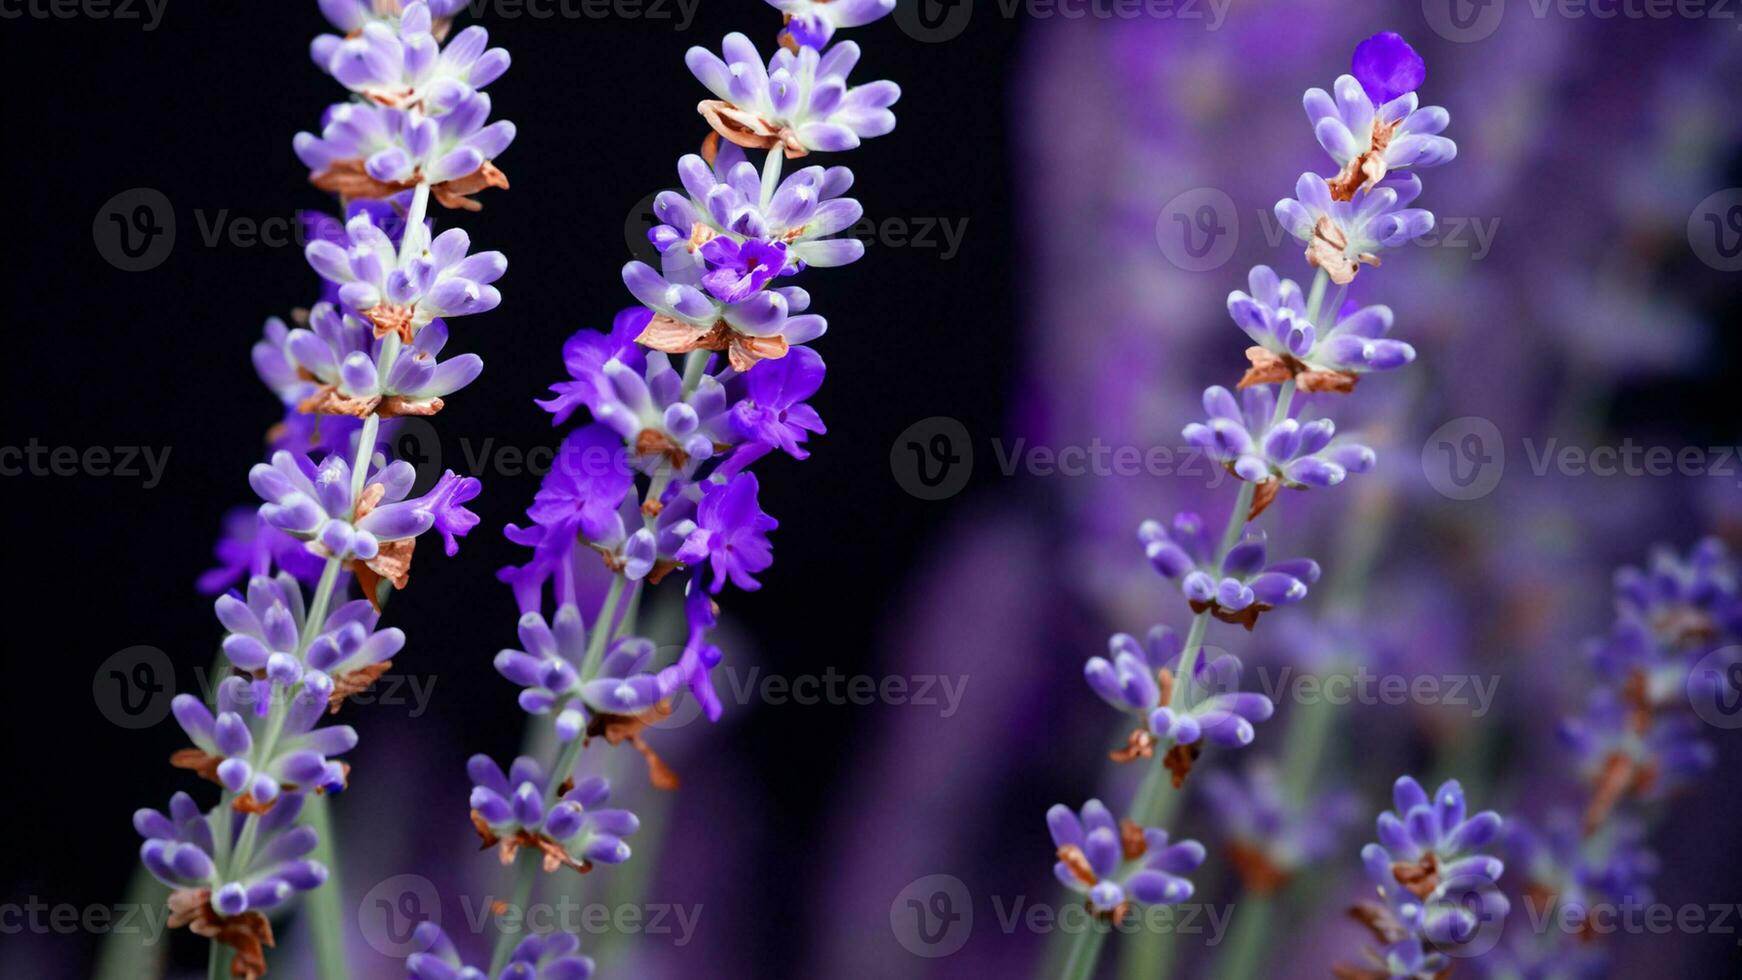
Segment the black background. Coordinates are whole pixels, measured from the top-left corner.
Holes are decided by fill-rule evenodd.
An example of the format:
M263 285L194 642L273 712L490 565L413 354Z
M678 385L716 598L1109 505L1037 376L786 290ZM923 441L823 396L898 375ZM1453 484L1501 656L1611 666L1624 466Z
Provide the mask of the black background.
M172 720L136 733L109 724L90 696L93 673L110 654L142 643L167 652L182 679L209 662L219 631L208 600L194 593L225 510L253 499L244 478L280 408L251 371L248 354L264 319L313 302L318 286L295 245L207 243L208 230L285 223L297 208L331 208L291 151L291 138L345 93L308 61L307 41L328 28L312 2L229 3L172 1L155 32L131 21L29 18L0 22L0 41L14 87L5 102L7 211L5 445L149 447L170 453L161 484L146 490L143 477L16 476L2 482L10 649L8 729L11 834L1 893L83 905L119 902L139 845L128 815L194 783L163 763L183 739ZM733 598L728 614L770 672L863 671L901 579L949 508L913 499L891 477L888 449L905 426L931 415L951 415L978 432L998 422L1018 349L1002 84L1016 29L1000 18L947 45L919 45L887 21L853 33L867 52L854 78L899 80L898 130L834 161L852 165L868 218L969 220L959 256L874 242L856 266L810 273L804 284L832 328L818 346L831 368L816 404L830 427L806 464L773 458L761 465L764 507L783 521L762 592ZM447 466L464 466L462 443L553 447L562 434L531 401L562 376L560 345L575 329L603 327L630 300L619 279L629 212L646 194L676 185L674 162L706 135L694 104L705 94L682 64L685 49L742 29L767 50L779 16L760 3L704 3L687 32L648 19L481 20L515 63L490 89L497 117L514 120L520 135L499 161L514 187L483 195L484 212L461 217L477 249L502 249L510 259L497 312L455 322L450 350L478 351L486 372L436 418ZM386 618L412 637L405 655L442 679L423 722L465 749L511 754L522 719L489 657L513 640L516 606L493 572L525 556L498 533L530 503L538 478L485 471L480 526L450 561L431 549ZM752 713L724 734L718 751L783 761L759 768L772 826L761 840L814 840L854 713L800 708ZM148 272L120 272L98 253L92 223L110 197L133 188L157 188L172 202L177 238L168 259ZM56 962L83 972L91 944L71 936ZM459 775L464 753L413 760ZM775 964L797 938L771 936L761 947ZM369 743L370 718L351 717Z

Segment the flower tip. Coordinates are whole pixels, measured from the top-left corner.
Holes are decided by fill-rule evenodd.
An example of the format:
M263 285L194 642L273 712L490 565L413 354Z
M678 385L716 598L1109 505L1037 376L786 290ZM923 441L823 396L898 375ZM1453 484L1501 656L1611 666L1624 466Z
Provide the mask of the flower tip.
M1425 60L1396 32L1379 32L1357 44L1351 60L1351 71L1376 107L1417 89L1425 79Z

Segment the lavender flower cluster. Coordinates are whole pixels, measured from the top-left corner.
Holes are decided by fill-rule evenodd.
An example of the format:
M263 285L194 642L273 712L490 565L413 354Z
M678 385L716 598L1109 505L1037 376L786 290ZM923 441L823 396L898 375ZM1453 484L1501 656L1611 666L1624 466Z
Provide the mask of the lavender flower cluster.
M294 143L315 185L338 194L345 218L305 214L307 262L325 283L318 303L293 317L296 327L272 318L252 352L255 370L284 406L284 419L269 432L270 456L248 474L260 504L231 514L216 552L221 564L199 580L225 632L214 704L184 693L173 700L173 713L192 743L170 761L218 785L221 799L206 811L187 793L174 794L167 813L142 808L135 816L145 868L170 887L171 923L212 940L213 975L226 957L231 977L262 977L274 938L268 915L322 884L329 871L314 855L322 844L305 811L346 787L350 767L338 758L357 745L353 727L320 724L383 674L407 643L402 630L378 626L382 608L393 591L407 587L416 540L433 529L450 557L478 518L464 506L480 492L479 481L449 472L419 494L412 465L388 459L382 441L399 415L433 415L483 369L476 354L440 358L449 336L446 319L494 309L506 261L500 252L473 252L463 229L434 234L428 203L476 210L471 194L506 183L492 161L513 139L512 123L489 123L490 102L480 89L507 69L509 58L476 26L447 37L458 2L323 0L319 8L344 36L322 35L310 47L314 62L353 94L325 112L321 137L301 133ZM342 937L318 937L323 975L343 974Z
M898 87L890 81L849 84L861 50L853 41L831 42L837 29L866 24L892 11L894 0L770 0L785 16L778 49L766 60L743 34L728 35L719 54L697 46L685 56L689 68L712 96L697 107L713 133L676 165L679 188L658 194L649 239L660 254L659 268L634 260L621 270L624 284L640 305L619 312L609 331L581 330L562 347L567 374L540 403L559 425L583 408L592 420L567 435L527 514L530 524L505 529L510 540L533 549L527 563L501 571L521 607L518 648L503 650L494 661L498 673L518 687L521 709L551 722L557 754L551 765L524 754L504 770L485 755L471 759L471 819L482 841L516 872L516 894L532 895L539 871L582 871L627 860L639 821L630 810L605 808L610 788L604 777L577 775L579 756L593 741L630 745L644 756L652 785L675 790L680 780L644 736L688 697L712 720L723 714L710 674L724 655L709 639L726 586L752 592L774 560L769 535L779 524L762 509L753 464L772 452L808 459L808 439L827 430L811 403L825 378L825 362L809 345L828 329L796 279L812 267L841 267L862 257L862 242L837 236L862 216L847 167L811 164L783 174L784 161L847 150L893 129ZM586 976L593 966L557 936L513 948L504 932L487 971L464 966L452 941L432 926L422 940L430 949L407 962L412 977L435 980L461 976ZM681 592L685 635L668 656L638 629L638 613L667 579ZM359 271L369 297L386 296L392 288ZM391 180L396 157L367 169L372 180ZM439 263L452 276L466 277L469 265Z
M1139 720L1113 761L1151 760L1130 816L1116 826L1098 802L1086 808L1080 822L1058 807L1049 817L1061 880L1086 895L1090 912L1117 922L1129 902L1174 903L1191 894L1191 886L1131 888L1105 843L1089 849L1096 824L1130 845L1164 832L1145 826L1167 809L1162 773L1179 789L1206 748L1233 749L1249 744L1275 708L1267 696L1239 690L1241 663L1232 656L1205 657L1202 646L1211 618L1254 630L1264 612L1304 600L1321 573L1312 559L1271 560L1264 534L1250 526L1284 490L1326 489L1375 466L1374 450L1338 434L1331 418L1316 416L1324 403L1297 396L1348 394L1365 375L1407 365L1417 356L1413 346L1389 336L1395 319L1389 307L1345 305L1346 289L1363 267L1379 266L1382 250L1404 244L1433 229L1433 214L1411 206L1422 190L1416 172L1454 159L1456 144L1440 135L1450 120L1444 109L1420 106L1415 91L1425 78L1425 62L1400 36L1384 32L1364 40L1331 93L1311 88L1303 99L1314 133L1339 170L1329 178L1307 172L1275 210L1284 228L1305 246L1304 259L1316 272L1308 290L1261 264L1228 299L1229 316L1251 342L1236 392L1214 385L1202 394L1206 420L1186 426L1182 436L1239 479L1239 495L1224 526L1216 531L1194 512L1142 524L1137 535L1156 571L1177 584L1194 618L1185 640L1158 626L1142 644L1127 635L1114 636L1108 655L1089 658L1084 675L1098 697ZM1433 807L1412 779L1398 782L1397 815L1381 818L1381 843L1368 849L1368 866L1377 873L1389 939L1378 961L1393 976L1429 976L1430 944L1469 932L1443 891L1452 874L1501 871L1497 859L1465 857L1497 834L1500 818L1490 813L1465 820L1463 795L1454 782L1442 788ZM1219 809L1230 818L1281 831L1287 819L1278 793L1223 780L1213 789ZM1264 847L1250 846L1233 857L1245 876L1273 889L1306 854L1330 845L1322 835L1300 835L1273 859ZM1100 946L1085 933L1071 954L1067 976L1090 976ZM1192 862L1169 850L1166 871L1180 875L1202 861L1203 849L1192 843Z

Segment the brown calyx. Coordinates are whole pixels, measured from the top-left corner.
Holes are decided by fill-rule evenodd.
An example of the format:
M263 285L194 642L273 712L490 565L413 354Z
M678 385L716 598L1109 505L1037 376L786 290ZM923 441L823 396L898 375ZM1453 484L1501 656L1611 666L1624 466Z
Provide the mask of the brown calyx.
M1120 822L1120 837L1122 857L1126 861L1133 861L1142 857L1147 851L1147 842L1142 828L1134 821L1129 818L1123 818Z
M1119 763L1125 763L1140 759L1148 759L1153 757L1157 739L1147 729L1139 727L1130 733L1125 747L1108 753L1110 760Z
M1272 895L1285 887L1291 880L1291 874L1281 868L1260 848L1240 840L1231 840L1226 849L1230 863L1235 869L1245 890L1256 895Z
M1391 872L1398 884L1417 897L1425 900L1433 894L1440 882L1437 856L1430 851L1425 853L1416 862L1394 862L1391 866Z
M795 159L808 155L809 151L800 143L793 129L778 126L726 100L704 100L698 104L698 111L719 136L745 148L768 150L780 145L787 159Z
M1237 384L1237 388L1242 389L1258 384L1280 384L1293 379L1300 391L1307 393L1349 393L1353 390L1360 377L1352 372L1314 369L1290 354L1279 355L1261 346L1248 347L1245 353L1251 365Z
M741 373L747 372L762 360L779 359L787 355L789 345L783 337L753 337L739 333L722 320L709 327L697 327L683 323L663 314L654 316L638 337L637 342L652 349L674 354L702 350L727 353L731 367Z
M1226 623L1243 626L1248 632L1253 631L1260 614L1273 607L1262 603L1257 603L1237 612L1229 612L1214 602L1204 602L1196 600L1191 600L1187 603L1195 614L1210 610L1214 618Z
M654 429L643 429L638 434L635 441L635 450L638 455L662 455L675 467L681 468L687 464L689 456L664 433ZM658 512L656 508L649 516L656 516ZM657 500L648 503L657 505ZM647 514L645 505L642 513Z
M1068 844L1057 848L1056 857L1066 865L1072 876L1085 885L1091 887L1098 883L1098 878L1080 846L1075 844Z
M1347 163L1337 175L1327 182L1333 199L1339 201L1351 201L1357 190L1370 190L1387 175L1388 169L1382 157L1400 123L1401 119L1388 124L1374 122L1370 148Z
M1347 236L1341 228L1326 215L1319 218L1314 227L1313 234L1305 252L1305 257L1311 266L1325 270L1333 283L1344 286L1353 280L1360 264L1380 266L1380 258L1370 253L1362 253L1352 258L1346 254Z
M380 543L376 557L365 562L352 559L346 563L376 612L380 612L379 588L381 581L389 581L397 591L407 587L416 538Z
M412 323L414 312L413 307L401 304L390 304L382 303L363 311L364 317L372 324L374 338L379 339L390 333L397 333L403 343L410 343L413 338Z
M210 904L210 889L177 889L169 895L167 903L170 914L166 924L172 928L187 927L195 935L229 946L234 950L229 969L230 976L239 980L257 980L268 972L263 949L276 947L270 921L260 911L249 911L236 916L221 916Z
M328 714L336 714L345 700L368 689L393 665L391 659L333 676L334 687L329 697Z
M190 747L174 751L169 760L172 767L191 771L208 781L219 785L217 769L226 757L209 754L198 748Z
M592 871L592 862L571 856L562 845L549 837L523 829L506 838L498 836L475 808L470 814L473 824L482 841L481 851L497 847L500 862L505 866L513 863L519 849L523 847L536 849L542 853L542 869L548 873L565 866L583 874Z
M1655 783L1657 772L1655 765L1639 762L1623 751L1616 750L1610 754L1599 769L1594 785L1592 798L1586 809L1583 820L1583 830L1587 836L1594 834L1603 824L1620 800L1629 794L1642 795L1648 792Z
M1201 754L1201 742L1186 745L1174 744L1163 757L1163 765L1171 773L1171 783L1174 789L1181 788L1185 779L1192 769L1195 762Z
M310 177L311 184L323 190L337 194L346 201L357 199L383 199L414 188L422 181L419 173L408 181L386 182L377 180L368 174L361 159L334 162L325 170ZM505 174L489 160L472 173L455 179L431 185L431 194L440 204L451 209L480 210L481 206L470 197L487 188L508 189L509 183Z
M679 777L642 738L641 732L649 726L669 716L673 711L669 697L640 714L632 716L600 712L592 714L586 732L587 739L602 737L608 745L614 746L627 742L636 748L646 760L651 784L661 790L674 791L680 787Z

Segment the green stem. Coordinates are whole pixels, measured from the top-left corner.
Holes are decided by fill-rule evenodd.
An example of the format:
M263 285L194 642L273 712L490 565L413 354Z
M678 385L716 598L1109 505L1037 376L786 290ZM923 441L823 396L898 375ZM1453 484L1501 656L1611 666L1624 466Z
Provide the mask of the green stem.
M1105 944L1109 930L1097 922L1091 921L1089 926L1075 936L1061 976L1066 980L1087 980L1093 975L1101 950Z
M1264 975L1265 954L1268 950L1267 940L1272 932L1275 918L1276 906L1274 896L1243 894L1236 906L1238 910L1233 921L1226 951L1218 961L1216 974L1220 980L1243 980Z
M513 887L513 904L509 907L518 914L521 925L519 932L500 929L494 945L491 961L490 976L496 976L501 972L520 936L525 930L526 912L541 866L541 858L534 849L523 849L516 859ZM576 739L574 744L579 744L580 740Z
M319 974L324 980L344 980L349 976L345 953L345 919L341 910L342 890L338 876L340 863L336 858L336 838L330 812L330 798L322 794L309 794L303 811L317 835L317 846L312 856L328 869L328 877L321 887L308 894L308 903Z
M214 941L210 945L207 973L208 980L227 980L230 955L230 946Z

